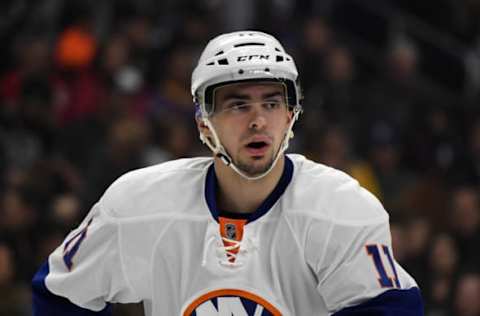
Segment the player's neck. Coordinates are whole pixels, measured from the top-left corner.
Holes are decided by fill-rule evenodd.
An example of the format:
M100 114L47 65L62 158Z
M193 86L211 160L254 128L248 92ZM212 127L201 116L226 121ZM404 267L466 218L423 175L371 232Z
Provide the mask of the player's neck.
M275 166L267 175L260 179L256 180L248 180L239 175L233 170L218 159L215 160L215 169L218 181L217 202L218 208L226 211L240 213L250 213L255 211L273 190L278 183L282 175L284 167L284 157L281 157L278 161Z

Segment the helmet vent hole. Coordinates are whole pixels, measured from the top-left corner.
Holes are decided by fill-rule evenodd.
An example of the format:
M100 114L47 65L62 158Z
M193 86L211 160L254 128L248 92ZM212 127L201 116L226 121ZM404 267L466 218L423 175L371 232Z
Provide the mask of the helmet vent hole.
M238 72L239 74L243 74L244 72L243 68L242 70L241 68Z
M267 72L270 72L270 67L269 69L268 67L264 69L266 73Z
M225 58L218 60L218 64L223 65L227 65L229 64L227 59Z
M243 43L234 45L234 47L238 47L251 46L265 46L265 44L264 43L252 42L246 42L248 43Z
M208 63L205 65L210 66L214 65L214 62L212 62Z
M281 52L281 50L279 48L275 47L275 49L277 52Z
M214 55L217 56L221 55L225 52L223 50L218 52Z
M284 57L280 55L277 55L276 58L276 62L282 62L284 59Z
M286 58L287 61L290 61L290 58Z

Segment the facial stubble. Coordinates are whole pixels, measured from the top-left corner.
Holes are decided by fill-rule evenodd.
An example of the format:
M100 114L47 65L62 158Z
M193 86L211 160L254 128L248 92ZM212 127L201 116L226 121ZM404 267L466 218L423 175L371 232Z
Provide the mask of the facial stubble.
M275 156L278 150L278 148L275 150L268 150L264 157L248 157L244 159L240 158L236 159L232 157L235 165L242 171L246 174L250 176L256 176L261 174L265 172L271 168L275 160ZM255 164L260 160L266 160L266 162L260 165Z

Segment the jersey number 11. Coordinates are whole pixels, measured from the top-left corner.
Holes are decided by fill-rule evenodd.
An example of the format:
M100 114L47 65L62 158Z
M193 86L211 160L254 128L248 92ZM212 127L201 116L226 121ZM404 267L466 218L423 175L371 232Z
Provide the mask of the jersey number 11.
M379 277L378 280L381 287L388 288L394 288L392 287L400 288L400 283L398 279L398 275L395 267L393 259L388 246L384 245L366 245L367 254L371 256ZM381 248L382 250L388 260L388 263L394 275L393 276L389 276L385 268L385 267L380 250Z

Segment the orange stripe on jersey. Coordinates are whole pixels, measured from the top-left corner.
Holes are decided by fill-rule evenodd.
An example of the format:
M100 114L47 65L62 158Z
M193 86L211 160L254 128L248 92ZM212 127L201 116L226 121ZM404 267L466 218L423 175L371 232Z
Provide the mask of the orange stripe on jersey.
M222 217L219 217L220 232L227 255L229 261L233 263L240 249L240 245L237 243L242 240L243 236L244 227L247 221L248 220L242 219L234 219ZM231 242L227 240L238 241L236 242Z

